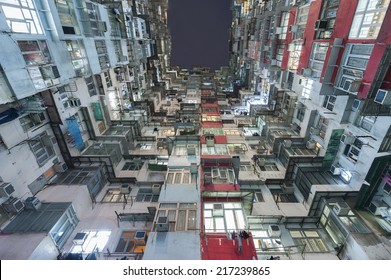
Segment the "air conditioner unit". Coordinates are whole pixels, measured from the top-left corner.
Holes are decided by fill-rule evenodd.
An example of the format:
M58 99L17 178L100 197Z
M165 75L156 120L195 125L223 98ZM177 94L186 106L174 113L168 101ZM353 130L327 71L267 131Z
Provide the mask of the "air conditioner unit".
M196 148L194 147L189 147L188 145L187 150L187 155L196 155Z
M337 165L332 165L330 168L330 172L334 175L340 175L341 173L341 168Z
M214 145L214 138L207 138L206 141L206 146L209 147L213 147Z
M137 231L134 236L135 244L135 245L139 245L144 246L146 245L147 235L146 231Z
M381 212L384 211L388 210L389 207L384 202L378 201L371 201L370 205L369 205L368 209L372 214L377 215L381 215Z
M160 184L153 184L152 187L152 194L158 195L160 194L161 186Z
M224 213L223 208L223 204L219 203L215 203L214 205L213 203L213 217L219 217L223 216Z
M36 197L29 197L24 201L25 207L26 209L33 210L39 210L42 205L41 201Z
M257 161L258 166L261 166L259 167L264 166L265 166L266 162L266 159L264 158L259 158Z
M301 73L302 76L307 77L311 77L312 75L312 69L310 68L302 68Z
M99 150L103 148L103 143L95 143L93 147L95 150Z
M328 25L328 20L318 20L315 22L315 26L314 29L317 30L322 30L327 29Z
M105 32L107 31L107 27L106 22L102 21L98 21L96 22L97 24L97 28L99 32Z
M12 184L3 182L1 183L0 184L0 197L5 198L6 198L10 197L15 190Z
M67 164L63 162L59 162L54 165L54 170L57 172L61 173L65 172L68 168Z
M298 32L299 28L299 26L297 25L292 25L290 29L291 32L294 33Z
M281 27L276 27L275 34L280 35L278 34L282 34L283 30L283 28Z
M353 135L343 134L342 135L340 141L341 143L346 144L352 144L354 142L355 138Z
M158 217L156 224L156 228L155 228L157 232L168 232L169 230L169 226L168 217Z
M345 216L349 214L350 209L349 205L345 202L338 202L334 205L333 210L338 216Z
M269 51L270 50L270 46L267 45L263 47L264 52L265 51Z
M120 61L124 62L128 60L128 57L123 55L121 55L119 59Z
M348 91L353 93L357 93L358 92L360 87L362 83L362 79L354 79L356 80L348 81L350 84L348 86Z
M295 49L295 44L291 43L292 44L288 44L288 46L287 50L290 52L294 51Z
M285 140L284 139L283 144L285 148L290 148L292 144L292 141L290 140Z
M277 60L275 59L271 59L270 64L270 65L275 66L277 65Z
M48 80L60 78L60 75L57 66L47 65L43 66L42 66L39 68L41 73L44 80Z
M83 245L86 240L88 236L88 234L83 232L80 232L76 234L73 240L73 244L76 245Z
M307 141L306 144L306 148L309 149L315 149L316 147L316 142L312 141Z
M52 79L46 79L48 80L44 80L46 88L47 87L51 87L55 84L52 82Z
M391 105L391 94L389 90L387 90L379 89L376 94L374 101L376 103L384 105L389 106Z
M274 238L279 238L281 235L281 231L279 226L277 225L269 225L268 227L268 231L269 237Z
M8 212L13 213L18 213L23 210L25 206L23 202L20 199L16 198L10 197L7 201L2 204L3 208Z
M120 194L123 194L127 195L125 194L130 194L131 190L130 186L127 184L122 184L120 188Z
M311 127L310 130L310 134L313 135L319 135L320 133L320 129L313 127Z
M282 189L285 194L293 194L295 190L295 188L293 184L291 183L285 183L282 185Z

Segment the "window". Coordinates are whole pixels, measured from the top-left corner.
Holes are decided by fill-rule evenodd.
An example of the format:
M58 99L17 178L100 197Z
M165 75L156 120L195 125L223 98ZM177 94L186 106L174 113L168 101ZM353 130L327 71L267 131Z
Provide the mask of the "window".
M333 111L336 100L336 96L330 95L329 96L325 96L323 104L323 107L331 111Z
M0 0L1 7L3 11L7 24L11 31L16 33L39 34L43 34L42 26L39 19L33 0Z
M368 132L370 132L376 121L377 117L375 116L360 116L358 119L357 126L363 129Z
M361 141L357 138L356 138L353 144L347 144L344 151L344 155L349 158L349 159L355 163L358 161L359 156L361 149L363 145L362 141Z
M70 206L50 231L50 235L59 249L62 249L68 239L79 221L78 220L75 211L72 206Z
M83 76L89 73L88 65L88 61L85 50L84 46L81 40L67 40L66 43L67 49L72 61L72 64L77 76Z
M55 155L52 142L46 132L45 132L35 137L30 140L29 141L30 148L34 155L35 155L38 165L41 166L48 162L49 159L54 157Z
M212 179L212 183L215 184L230 184L234 183L235 176L232 168L220 167L212 167L211 171Z
M18 45L22 53L22 54L27 66L43 65L51 62L51 58L48 46L46 42L47 41L37 41L33 40L35 41L18 41Z
M311 77L316 78L320 78L324 63L329 44L330 43L313 43L309 64L309 68L313 69L312 70L312 74Z
M197 203L161 203L158 210L157 215L157 221L161 217L167 217L169 222L169 232L178 231L188 231L197 229Z
M95 89L94 81L92 76L90 76L85 78L85 82L87 86L90 97L91 96L97 95L97 93Z
M104 71L104 76L106 83L106 87L109 88L113 86L112 83L111 77L110 75L110 71L106 71L105 73Z
M313 80L309 79L303 79L302 82L303 80L303 85L304 87L301 95L303 99L308 99L310 98L313 82Z
M170 169L167 174L166 180L166 184L195 184L196 182L196 174L191 174L189 169Z
M56 5L62 27L64 34L68 34L71 35L75 34L78 35L80 34L80 30L78 24L75 12L75 8L72 0L55 0Z
M286 38L287 31L288 27L289 15L291 13L283 12L281 15L281 20L280 24L281 32L279 35L279 39L281 40L285 40Z
M256 202L264 202L264 198L263 197L262 192L255 192L255 196Z
M19 118L20 123L22 127L25 132L32 128L41 124L45 121L46 118L44 113L42 112L40 113L33 113L29 114L26 116Z
M112 41L114 48L116 56L118 62L124 61L124 56L122 52L122 50L121 41L119 40L112 40Z
M320 130L319 135L323 140L325 137L325 135L329 124L329 120L327 118L321 117L320 118L317 126Z
M379 152L384 152L391 151L391 126L390 126L385 136L384 137L379 149Z
M359 0L356 10L354 18L352 24L349 35L349 39L376 39L378 35L386 13L390 0Z
M317 253L318 252L327 252L329 251L325 244L321 238L317 230L289 230L289 232L294 242L297 246L303 246L303 250L308 253L311 252Z
M101 20L101 19L98 7L96 4L89 2L85 2L87 15L89 23L90 23L90 28L86 28L86 30L91 30L94 37L97 36L104 36L104 32L105 28L100 27L105 24ZM91 34L87 34L85 35L89 35Z
M104 40L95 40L95 46L97 51L99 63L102 70L104 70L110 67L110 64L107 51L106 44Z
M335 87L348 92L354 93L351 87L354 82L359 82L362 78L372 52L373 46L372 44L347 44L345 50L336 79L336 83Z
M301 107L302 108L298 108L296 116L297 119L301 122L303 121L305 113L305 108Z
M245 230L246 222L243 209L241 203L237 202L225 202L223 203L204 203L204 222L206 232L224 232L240 230ZM220 205L218 211L216 206L216 204Z

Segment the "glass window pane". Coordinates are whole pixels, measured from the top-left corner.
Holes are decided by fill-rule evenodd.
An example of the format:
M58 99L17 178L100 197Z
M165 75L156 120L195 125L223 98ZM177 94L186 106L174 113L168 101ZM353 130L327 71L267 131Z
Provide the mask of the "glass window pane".
M194 210L189 210L188 213L188 230L194 230L196 229L197 221L196 216L197 212Z
M225 217L227 230L232 231L237 229L235 221L234 213L233 210L226 210L224 211L224 215Z
M218 232L225 232L226 230L224 223L224 218L220 217L218 218L213 219L215 220L215 230Z
M186 222L186 210L179 210L178 215L177 221L176 226L177 224L176 230L179 231L183 231L185 230Z

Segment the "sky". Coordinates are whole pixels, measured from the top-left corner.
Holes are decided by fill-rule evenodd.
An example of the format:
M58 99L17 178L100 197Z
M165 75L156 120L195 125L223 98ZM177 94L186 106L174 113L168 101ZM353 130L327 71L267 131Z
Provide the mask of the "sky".
M168 24L172 39L171 65L183 68L189 68L196 65L210 67L213 69L218 69L222 66L227 66L229 59L228 30L231 25L232 15L230 8L230 0L169 0Z

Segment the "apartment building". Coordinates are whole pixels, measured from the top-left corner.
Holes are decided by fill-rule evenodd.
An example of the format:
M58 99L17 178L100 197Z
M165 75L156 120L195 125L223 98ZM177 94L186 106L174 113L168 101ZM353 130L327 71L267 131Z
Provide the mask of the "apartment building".
M391 21L390 0L285 0L231 0L233 17L229 40L230 61L218 70L197 66L187 69L170 65L171 39L167 25L168 0L96 1L66 0L0 0L0 28L1 32L0 73L0 258L5 259L49 259L216 260L319 259L391 259L391 140L390 42L387 28Z

